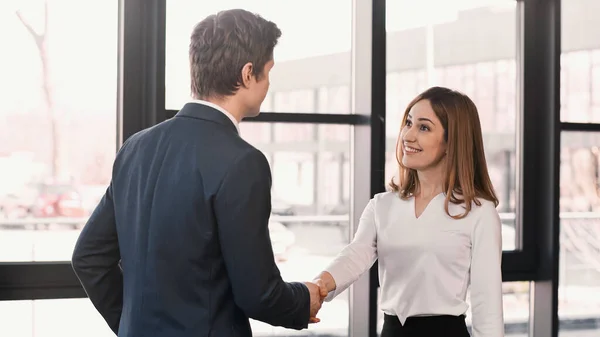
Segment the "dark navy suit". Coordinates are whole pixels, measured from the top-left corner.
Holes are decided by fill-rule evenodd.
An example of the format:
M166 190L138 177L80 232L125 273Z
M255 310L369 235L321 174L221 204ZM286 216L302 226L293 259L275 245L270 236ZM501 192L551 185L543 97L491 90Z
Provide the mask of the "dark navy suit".
M268 230L271 202L270 198L271 176L268 163L264 155L239 136L233 123L222 112L202 104L188 103L175 117L134 135L125 142L116 157L111 182L104 196L83 229L75 247L72 260L74 270L91 301L115 333L123 337L149 337L252 336L248 318L293 329L307 328L311 297L305 284L284 282L275 263Z

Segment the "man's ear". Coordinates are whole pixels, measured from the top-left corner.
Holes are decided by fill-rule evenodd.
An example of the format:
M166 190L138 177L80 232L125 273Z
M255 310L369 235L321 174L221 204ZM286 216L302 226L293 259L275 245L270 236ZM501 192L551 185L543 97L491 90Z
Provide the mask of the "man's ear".
M247 88L250 84L251 80L254 75L253 74L253 67L252 63L248 62L243 66L242 71L242 86Z

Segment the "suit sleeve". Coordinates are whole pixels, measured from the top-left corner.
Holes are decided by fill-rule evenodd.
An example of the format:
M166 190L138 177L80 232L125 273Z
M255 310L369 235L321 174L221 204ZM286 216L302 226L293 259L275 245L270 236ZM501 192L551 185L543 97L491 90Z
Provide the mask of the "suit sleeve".
M123 282L122 273L119 266L120 257L112 195L112 185L110 185L105 194L84 227L76 243L72 257L72 267L80 282L92 303L108 324L114 333L118 333L123 301Z
M307 327L310 313L310 295L306 286L301 283L287 283L282 280L279 270L275 263L268 227L271 208L271 176L269 166L263 154L257 150L253 149L240 157L226 175L216 195L214 204L219 236L222 252L232 287L235 302L249 317L273 325L299 330Z

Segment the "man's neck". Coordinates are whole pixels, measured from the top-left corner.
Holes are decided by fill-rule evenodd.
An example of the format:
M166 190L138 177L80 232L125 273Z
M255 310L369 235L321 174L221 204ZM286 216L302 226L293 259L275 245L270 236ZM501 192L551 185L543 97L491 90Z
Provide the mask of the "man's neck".
M237 104L232 100L228 98L206 98L201 100L209 102L218 106L222 108L232 115L239 124L244 117L243 111L239 106L239 104Z

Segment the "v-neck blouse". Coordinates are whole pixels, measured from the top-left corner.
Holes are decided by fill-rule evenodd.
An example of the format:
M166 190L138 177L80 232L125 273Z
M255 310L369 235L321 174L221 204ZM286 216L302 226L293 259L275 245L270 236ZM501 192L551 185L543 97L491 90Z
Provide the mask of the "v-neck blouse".
M489 337L504 336L501 267L502 246L500 217L491 201L481 200L481 207L473 204L471 212L464 219L453 219L444 210L444 193L434 197L417 219L415 212L414 199L402 200L397 193L388 192L377 195L371 199L362 214L354 240L325 268L334 278L338 287L327 296L326 301L330 301L345 290L373 265L376 259L379 263L380 307L385 314L398 316L402 324L411 316L452 315L461 315L467 312L466 294L470 285L473 332L474 337ZM463 206L449 203L450 214L456 215L464 213Z

